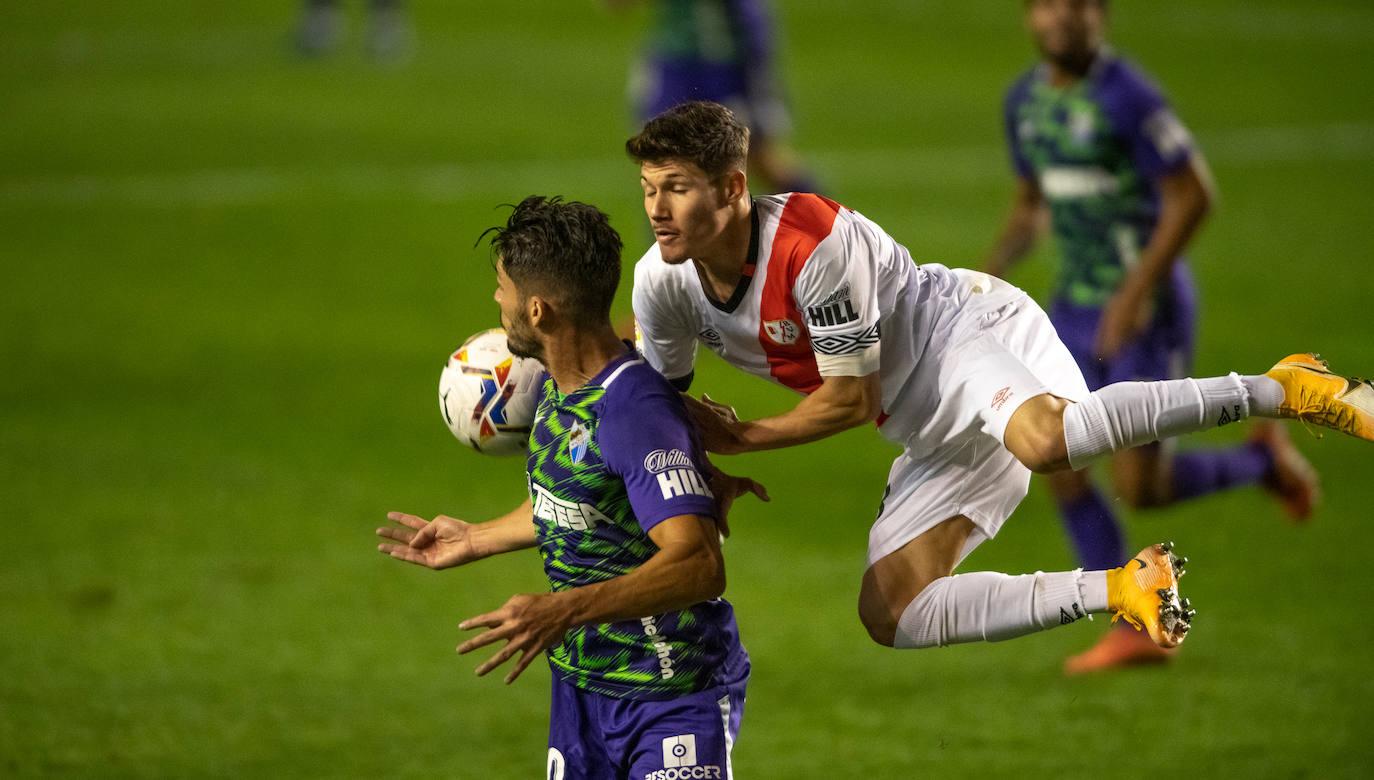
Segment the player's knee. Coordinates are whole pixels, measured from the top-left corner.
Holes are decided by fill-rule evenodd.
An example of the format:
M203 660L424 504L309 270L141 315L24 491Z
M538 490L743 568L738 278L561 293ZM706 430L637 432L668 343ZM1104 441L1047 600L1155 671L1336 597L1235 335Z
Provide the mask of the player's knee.
M1007 447L1020 462L1034 473L1041 474L1049 474L1069 468L1068 456L1061 425L1057 427L1047 426L1039 426L1030 430L1023 430L1014 442L1010 437L1007 441Z
M1005 446L1020 462L1034 473L1045 474L1063 470L1069 468L1067 445L1064 438L1063 411L1068 402L1052 396L1042 395L1028 401L1014 413L1008 424L1004 437Z
M894 645L900 614L894 615L888 605L870 597L867 592L861 592L859 601L858 610L860 620L872 640L878 644L889 648Z

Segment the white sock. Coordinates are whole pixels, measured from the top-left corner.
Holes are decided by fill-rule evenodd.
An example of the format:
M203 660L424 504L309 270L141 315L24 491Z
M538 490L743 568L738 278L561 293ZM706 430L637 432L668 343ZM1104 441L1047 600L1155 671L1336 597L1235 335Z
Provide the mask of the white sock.
M1226 376L1198 379L1189 378L1154 382L1123 382L1109 385L1089 394L1082 402L1068 405L1064 413L1064 430L1070 465L1076 470L1084 468L1099 456L1166 438L1228 424L1248 417L1253 412L1266 415L1274 387L1282 400L1282 386L1267 377L1242 377L1233 373ZM1263 397L1252 406L1251 386ZM1278 402L1275 401L1269 416L1276 416ZM1273 388L1255 380L1267 380Z
M1278 409L1285 396L1285 392L1283 386L1273 379L1264 375L1245 375L1240 378L1246 389L1249 400L1249 413L1254 416L1267 417L1278 417Z
M1042 573L1015 576L992 572L976 572L940 578L928 585L906 608L900 618L894 641L894 648L905 649L922 648L983 640L998 641L1073 622L1092 612L1106 610L1106 573L1077 571ZM1095 597L1094 575L1101 575L1100 604L1085 601L1085 596Z

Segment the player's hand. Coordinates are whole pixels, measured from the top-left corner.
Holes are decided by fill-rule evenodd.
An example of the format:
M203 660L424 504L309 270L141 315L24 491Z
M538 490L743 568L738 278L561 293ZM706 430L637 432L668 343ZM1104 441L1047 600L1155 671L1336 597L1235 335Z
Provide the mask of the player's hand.
M718 529L723 537L730 537L730 530L728 520L728 513L735 499L744 495L751 493L764 502L770 501L766 488L761 484L747 477L730 476L712 465L710 479L710 487L714 497Z
M703 394L700 400L684 395L684 400L696 429L702 440L703 445L707 451L723 454L738 454L744 450L739 431L743 425L733 407L717 402Z
M460 629L488 628L488 630L457 646L457 652L463 654L495 642L506 640L506 645L477 668L476 674L481 677L520 653L516 663L503 680L508 685L521 674L538 655L552 647L564 636L570 626L570 621L555 594L515 594L498 610L466 619L458 625Z
M1104 360L1112 359L1128 344L1140 336L1148 326L1153 314L1153 302L1148 290L1140 290L1128 282L1111 298L1103 309L1095 339L1094 356Z
M378 545L378 550L395 558L437 570L461 565L482 557L474 547L472 536L473 525L451 517L440 515L431 522L416 516L400 512L389 512L387 518L403 527L388 526L376 529L377 535L400 543L383 543Z

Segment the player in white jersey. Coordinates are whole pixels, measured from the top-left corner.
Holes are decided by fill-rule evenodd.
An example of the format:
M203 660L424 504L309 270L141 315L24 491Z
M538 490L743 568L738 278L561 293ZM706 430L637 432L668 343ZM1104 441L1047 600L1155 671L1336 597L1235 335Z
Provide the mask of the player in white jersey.
M689 402L709 450L726 454L783 447L813 441L870 421L905 450L892 467L884 500L872 531L859 602L860 618L875 641L898 649L1010 638L1109 610L1146 629L1160 646L1176 646L1185 637L1192 614L1176 590L1182 562L1164 545L1153 545L1121 569L1009 575L990 572L952 574L974 546L993 536L1026 493L1030 473L1083 468L1099 456L1157 439L1225 424L1250 416L1297 417L1374 441L1374 385L1337 376L1311 355L1290 355L1264 375L1114 384L1090 393L1072 357L1036 303L1015 287L977 272L913 263L906 249L860 214L819 196L796 193L750 199L745 171L749 132L722 105L692 101L653 118L625 147L640 167L642 191L656 242L636 266L633 303L645 357L682 391L688 389L698 342L741 369L805 394L794 409L773 417L740 422L725 406Z

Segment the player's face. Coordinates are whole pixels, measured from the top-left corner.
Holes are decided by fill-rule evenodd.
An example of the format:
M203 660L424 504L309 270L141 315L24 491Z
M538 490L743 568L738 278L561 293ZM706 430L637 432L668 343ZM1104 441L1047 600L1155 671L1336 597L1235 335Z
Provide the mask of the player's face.
M1106 20L1102 0L1028 0L1026 15L1027 25L1038 48L1046 60L1071 72L1085 72L1103 42Z
M512 354L519 357L531 357L542 361L543 351L520 295L509 276L505 273L503 263L497 262L497 286L494 297L500 308L500 322L507 335L507 347Z
M725 176L713 180L694 163L679 161L641 164L641 184L644 195L644 205L664 261L675 265L691 258L708 256L721 237L728 223L729 212L725 189Z

